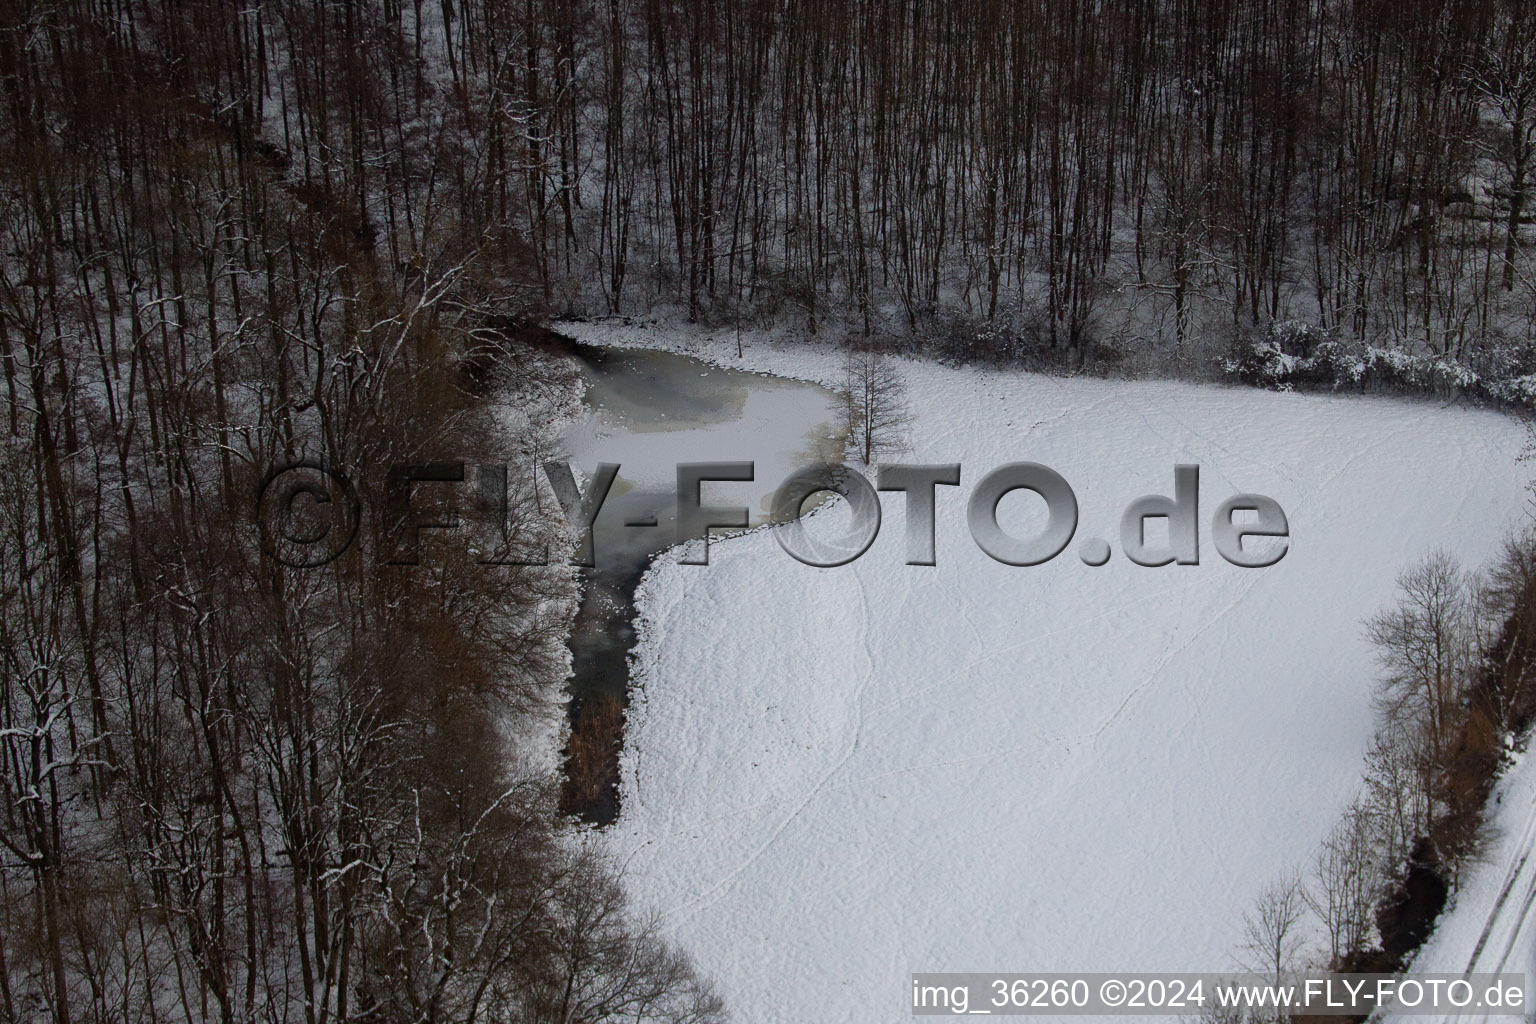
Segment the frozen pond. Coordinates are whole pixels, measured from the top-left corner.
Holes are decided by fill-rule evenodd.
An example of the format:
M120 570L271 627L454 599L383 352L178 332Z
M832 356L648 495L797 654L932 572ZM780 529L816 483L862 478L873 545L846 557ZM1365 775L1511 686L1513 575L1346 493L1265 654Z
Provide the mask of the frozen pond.
M589 479L599 463L618 463L620 470L593 528L595 568L585 571L584 596L573 633L572 726L577 738L601 749L595 763L571 767L565 806L601 824L617 816L618 748L622 741L622 707L627 702L628 656L633 643L633 593L652 556L675 543L676 463L696 461L753 461L756 468L752 483L703 484L702 502L748 506L754 526L765 521L774 488L792 469L812 461L839 461L843 443L836 395L815 385L764 374L718 368L684 356L650 350L610 350L581 345L574 350L588 384L584 399L586 414L569 427L562 440L577 476ZM639 520L654 520L655 526L625 525ZM729 488L728 496L712 497L717 488Z

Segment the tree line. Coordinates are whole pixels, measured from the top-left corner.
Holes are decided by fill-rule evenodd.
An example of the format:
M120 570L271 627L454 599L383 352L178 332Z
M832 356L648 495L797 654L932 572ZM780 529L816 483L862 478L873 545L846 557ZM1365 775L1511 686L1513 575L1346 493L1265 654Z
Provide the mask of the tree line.
M1281 983L1293 972L1309 969L1390 974L1405 969L1487 841L1487 804L1497 778L1528 738L1536 707L1536 538L1527 531L1511 536L1489 567L1470 573L1445 551L1432 551L1400 574L1395 602L1365 620L1365 634L1379 656L1374 705L1376 732L1365 759L1363 784L1306 867L1272 881L1244 916L1239 961L1248 969ZM1289 1010L1212 1009L1203 1018L1218 1024L1293 1020Z
M523 108L524 12L493 3L458 9L478 26L471 42L435 27L421 5L284 2L236 5L155 0L4 0L0 12L0 355L4 371L0 511L0 1020L62 1022L715 1021L720 1005L686 960L629 906L611 868L563 827L551 766L575 582L563 568L480 564L470 547L446 546L418 567L386 564L397 529L385 469L446 458L531 464L572 390L560 363L517 341L515 327L540 309L537 252L528 245L517 169L557 141ZM329 564L300 572L266 556L255 517L259 487L272 468L302 460L348 477L360 493L357 543ZM537 494L495 508L481 547L560 546Z
M1269 324L1297 322L1351 349L1411 352L1502 380L1529 374L1535 292L1527 245L1536 77L1536 13L1516 0L1107 0L1103 3L877 0L828 5L785 0L612 0L528 4L525 64L510 93L534 127L519 161L539 287L555 311L576 315L644 314L658 309L716 322L772 319L806 329L900 334L954 358L1213 362L1232 342L1251 345ZM483 31L473 4L443 21L445 36L467 49Z

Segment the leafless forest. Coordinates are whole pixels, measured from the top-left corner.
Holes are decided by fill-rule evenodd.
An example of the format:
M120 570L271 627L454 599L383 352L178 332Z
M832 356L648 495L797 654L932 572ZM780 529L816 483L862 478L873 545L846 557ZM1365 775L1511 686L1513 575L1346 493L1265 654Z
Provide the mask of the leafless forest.
M1241 2L554 5L387 18L417 56L437 42L447 66L453 117L483 138L470 149L462 221L519 227L515 242L547 307L568 314L645 313L658 305L717 322L774 319L811 329L899 335L946 356L1081 364L1093 359L1179 370L1224 362L1257 381L1468 388L1502 399L1525 399L1536 280L1523 251L1536 99L1536 22L1523 4ZM418 76L352 119L348 132L391 134L372 120L416 117L426 84ZM408 258L395 211L375 201L368 216Z
M538 39L543 72L524 76L532 126L551 153L530 153L530 241L546 300L569 312L624 312L675 302L698 318L788 316L814 330L849 307L862 333L906 329L923 345L960 358L1032 358L1048 352L1162 360L1186 346L1232 343L1263 363L1262 336L1328 378L1408 383L1463 368L1498 381L1525 375L1534 283L1523 253L1536 70L1532 11L1518 3L1129 2L1098 4L1007 3L610 6ZM466 46L477 28L464 21L457 34ZM536 90L563 102L542 110Z
M618 881L561 826L551 774L527 737L545 734L562 674L575 583L558 567L386 566L381 467L438 458L533 459L569 391L558 363L519 341L522 325L550 316L662 314L885 340L951 359L1237 375L1256 383L1455 390L1520 404L1536 392L1536 272L1527 243L1536 111L1536 11L1517 0L1176 0L770 3L751 0L336 2L313 0L0 0L0 348L5 380L0 519L0 1014L14 1022L715 1020L722 1011L705 982L626 907ZM365 491L359 543L324 568L291 572L262 555L252 507L268 469L300 458L325 462ZM503 539L558 545L545 508L504 509Z

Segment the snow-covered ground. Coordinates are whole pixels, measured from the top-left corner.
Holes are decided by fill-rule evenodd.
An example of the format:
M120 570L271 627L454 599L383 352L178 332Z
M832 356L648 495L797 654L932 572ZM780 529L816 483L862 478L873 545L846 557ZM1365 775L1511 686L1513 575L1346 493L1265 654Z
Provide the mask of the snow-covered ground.
M1501 778L1489 806L1490 839L1480 860L1465 871L1461 887L1412 965L1413 972L1525 973L1528 998L1536 981L1536 756L1527 750ZM1453 1018L1470 1024L1480 1019L1508 1021L1509 1017L1480 1018L1472 1015ZM1402 1019L1426 1022L1425 1016ZM1532 1011L1524 1019L1533 1019Z
M1436 545L1479 565L1522 511L1521 428L1497 413L1418 401L1294 394L1170 383L1064 379L902 361L916 416L904 462L962 462L961 486L938 488L937 567L905 566L903 496L883 494L884 526L872 549L852 565L818 570L792 561L767 530L712 544L710 566L682 565L669 553L641 585L637 683L625 745L622 817L606 837L637 897L718 982L740 1021L903 1021L911 971L1211 971L1231 968L1245 910L1276 875L1306 864L1358 785L1369 731L1373 660L1358 623L1392 598L1396 573ZM987 471L1020 459L1045 463L1071 482L1081 510L1076 538L1056 560L1029 569L998 564L975 547L964 522L967 495ZM1200 565L1140 568L1119 553L1120 510L1140 494L1172 494L1175 463L1200 465ZM738 362L734 338L595 325L564 325L587 341L679 349L719 363L836 383L839 363L834 351L750 340ZM1289 554L1272 568L1242 569L1223 562L1210 543L1210 515L1235 492L1265 493L1285 508L1292 534ZM1029 494L1014 494L999 506L1002 525L1022 535L1038 524ZM1092 536L1110 540L1116 555L1100 569L1082 563L1077 545ZM751 485L708 484L707 503L741 503ZM813 531L837 518L837 511L812 517Z

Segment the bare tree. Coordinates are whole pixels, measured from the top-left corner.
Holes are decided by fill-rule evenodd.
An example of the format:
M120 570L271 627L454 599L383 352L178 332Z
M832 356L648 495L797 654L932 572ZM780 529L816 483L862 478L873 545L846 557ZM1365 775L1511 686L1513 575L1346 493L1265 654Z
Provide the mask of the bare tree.
M1375 701L1382 722L1416 749L1426 819L1432 817L1439 794L1440 774L1445 768L1454 734L1461 723L1463 697L1476 654L1472 596L1468 579L1454 558L1442 551L1434 551L1399 576L1397 605L1370 618L1365 633L1375 646L1382 673Z
M1488 654L1489 669L1496 677L1495 684L1487 688L1486 700L1488 711L1502 733L1510 730L1530 709L1536 667L1529 656L1531 641L1536 635L1536 534L1526 532L1506 539L1500 556L1482 578L1479 596L1480 645Z
M1288 874L1267 886L1251 910L1244 917L1242 953L1249 967L1273 980L1276 985L1282 984L1286 975L1298 968L1305 937L1302 927L1306 906L1302 882L1298 874ZM1274 1019L1277 1023L1285 1019L1285 1010L1276 1008Z
M1351 803L1318 852L1312 871L1312 884L1304 890L1306 902L1323 925L1329 940L1329 963L1331 969L1341 969L1350 954L1364 948L1371 929L1373 907L1381 881L1380 863L1377 851L1378 836L1369 808L1358 799Z
M1507 211L1501 283L1506 293L1514 288L1519 241L1519 229L1524 215L1533 153L1536 149L1536 27L1528 16L1509 14L1496 18L1497 30L1490 34L1489 44L1475 56L1472 77L1475 89L1490 103L1500 128L1490 152L1507 176Z
M845 356L843 387L846 430L864 462L870 464L881 455L906 449L906 431L912 419L905 384L899 372L888 357L872 349L851 349Z
M1394 727L1384 726L1378 730L1366 755L1366 779L1367 799L1376 828L1382 857L1389 870L1395 870L1407 861L1414 842L1428 827L1428 796L1424 789L1421 752L1422 740L1418 733L1406 733Z

